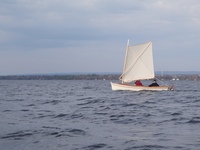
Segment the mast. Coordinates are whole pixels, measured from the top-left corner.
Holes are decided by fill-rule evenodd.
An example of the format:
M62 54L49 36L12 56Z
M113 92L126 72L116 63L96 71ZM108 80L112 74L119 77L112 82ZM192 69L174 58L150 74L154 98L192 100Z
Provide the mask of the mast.
M128 39L126 48L126 52L124 62L124 64L122 76L122 83L124 83L124 76L125 74L124 73L126 69L126 64L127 54L129 43L129 39Z

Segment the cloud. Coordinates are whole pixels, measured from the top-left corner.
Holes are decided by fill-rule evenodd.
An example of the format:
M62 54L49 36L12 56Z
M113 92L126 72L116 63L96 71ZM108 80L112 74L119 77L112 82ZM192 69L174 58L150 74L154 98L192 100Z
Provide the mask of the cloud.
M55 58L60 54L55 51L61 51L67 55L56 61L64 62L65 61L77 67L69 67L66 71L78 71L82 70L101 71L121 71L124 55L124 51L127 39L130 39L130 44L136 44L148 41L152 41L154 50L156 64L162 62L164 67L168 69L169 58L174 64L177 59L186 60L192 56L195 62L191 61L190 65L196 67L197 59L193 54L199 54L199 34L200 20L199 16L200 12L199 8L200 4L199 0L176 0L157 0L153 1L145 0L126 0L122 1L118 0L78 0L74 1L70 0L6 0L2 0L0 4L0 52L5 50L4 57L9 56L10 53L18 52L24 55L21 59L26 62L34 65L34 60L28 61L31 57L28 53L45 56L44 54L49 51ZM183 70L190 70L189 67L182 68L181 63L175 67L171 66L173 71L180 68ZM38 62L45 64L51 63L52 58L44 63L40 56ZM75 56L74 52L76 52L77 61L71 58ZM157 66L157 69L161 71L161 67ZM53 68L57 71L58 66ZM52 62L53 67L53 63L58 65L59 63ZM82 67L78 67L81 62ZM17 65L19 61L15 60ZM3 64L8 61L4 60ZM25 59L25 54L28 59ZM13 67L10 64L10 69ZM42 65L44 70L45 65ZM38 71L34 69L36 73ZM174 53L175 55L170 55Z

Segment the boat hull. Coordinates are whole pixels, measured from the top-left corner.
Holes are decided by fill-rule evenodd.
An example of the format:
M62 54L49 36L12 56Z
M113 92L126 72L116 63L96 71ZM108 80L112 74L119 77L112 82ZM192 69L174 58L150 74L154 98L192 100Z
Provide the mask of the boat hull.
M122 90L137 91L162 91L173 90L173 86L169 87L171 86L155 86L151 87L147 86L137 86L128 84L112 83L111 81L111 86L112 90L116 91L117 90Z

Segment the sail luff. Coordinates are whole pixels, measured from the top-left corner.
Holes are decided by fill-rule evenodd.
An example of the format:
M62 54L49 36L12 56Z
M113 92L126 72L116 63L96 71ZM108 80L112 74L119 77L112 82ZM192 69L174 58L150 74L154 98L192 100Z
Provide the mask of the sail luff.
M124 63L123 72L121 76L118 78L122 80L122 83L124 83L124 79L123 81L124 77L123 75L126 69L126 60L128 52L129 40L129 38L127 42L127 43L125 56Z

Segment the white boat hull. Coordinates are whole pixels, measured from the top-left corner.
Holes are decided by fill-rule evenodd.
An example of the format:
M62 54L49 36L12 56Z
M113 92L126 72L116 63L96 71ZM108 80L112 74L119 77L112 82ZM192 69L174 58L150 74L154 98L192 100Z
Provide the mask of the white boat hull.
M112 83L111 81L111 86L112 90L116 91L117 90L122 90L137 91L145 91L143 90L148 91L162 91L173 90L173 84L170 88L170 86L155 86L151 87L147 86L137 86L128 84Z

